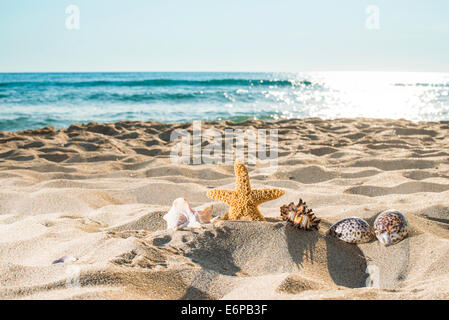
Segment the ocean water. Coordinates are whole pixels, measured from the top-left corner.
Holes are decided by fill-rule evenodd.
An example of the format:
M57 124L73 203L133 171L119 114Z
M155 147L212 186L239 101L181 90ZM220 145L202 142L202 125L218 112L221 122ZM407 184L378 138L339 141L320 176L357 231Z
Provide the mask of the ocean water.
M75 123L86 123L92 121L103 123L124 120L175 122L198 120L220 120L227 119L238 121L249 119L273 120L294 118L319 117L326 119L346 117L369 117L434 121L449 120L449 73L337 72L317 72L313 73L32 73L0 74L0 131L13 131L43 127L49 125L59 128Z

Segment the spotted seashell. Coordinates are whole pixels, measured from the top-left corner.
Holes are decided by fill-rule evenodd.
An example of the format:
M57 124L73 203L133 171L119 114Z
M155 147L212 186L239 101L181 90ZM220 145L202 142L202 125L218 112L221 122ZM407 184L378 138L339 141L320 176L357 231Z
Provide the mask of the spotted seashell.
M319 230L319 224L321 220L316 217L312 211L312 209L308 209L306 202L303 202L301 198L297 206L292 202L287 205L283 205L280 209L283 220L287 221L294 226L301 229L310 230L314 229Z
M400 211L396 210L386 210L381 213L376 219L374 223L374 228L377 239L384 245L386 246L397 243L406 237L408 233L408 222L405 216Z
M211 223L211 216L213 212L213 207L208 207L202 211L194 211L191 207L187 200L183 198L178 198L173 201L172 206L168 213L163 216L163 218L167 223L167 229L172 229L176 230L181 229L185 227L194 228L201 228L201 224L207 223Z
M343 241L350 243L364 243L369 242L375 238L372 228L369 225L365 220L357 217L352 217L343 219L332 225L328 231L328 234L333 236Z

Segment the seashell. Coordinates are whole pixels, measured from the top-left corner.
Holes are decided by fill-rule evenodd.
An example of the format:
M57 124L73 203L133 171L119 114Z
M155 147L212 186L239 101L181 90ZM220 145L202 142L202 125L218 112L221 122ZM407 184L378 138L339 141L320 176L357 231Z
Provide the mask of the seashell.
M214 210L214 206L213 205L209 207L207 207L201 211L194 211L195 215L200 223L203 224L207 223L211 223L211 220L212 214Z
M167 229L172 229L176 230L181 229L185 227L194 228L201 228L201 224L210 223L213 210L213 206L208 207L204 210L200 211L194 211L191 207L187 200L183 198L178 198L173 201L172 206L168 213L163 216L163 218L167 223Z
M364 243L369 242L375 238L373 230L365 220L357 217L349 217L341 220L331 226L327 233L343 241L350 243Z
M382 244L386 246L397 243L406 237L408 233L408 222L404 214L397 210L386 210L379 214L374 223L374 230L377 238Z
M296 206L292 201L289 205L284 205L280 208L281 216L283 220L287 221L292 224L292 225L301 229L309 230L314 229L319 230L319 224L321 220L316 217L312 211L312 209L308 209L306 202L303 202L301 198Z
M78 258L70 256L64 256L54 261L53 262L52 264L63 263L74 262L78 260Z

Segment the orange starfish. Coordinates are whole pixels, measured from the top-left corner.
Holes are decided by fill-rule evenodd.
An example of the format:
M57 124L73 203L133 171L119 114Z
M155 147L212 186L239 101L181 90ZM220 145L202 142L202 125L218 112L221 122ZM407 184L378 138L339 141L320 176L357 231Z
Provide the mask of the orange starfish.
M221 190L219 189L211 190L206 194L209 198L223 202L230 206L229 211L224 215L223 220L252 220L265 221L265 219L258 209L257 206L265 202L276 199L285 194L285 191L280 189L251 189L249 176L247 169L243 163L239 161L235 161L234 168L236 179L236 186L235 190Z

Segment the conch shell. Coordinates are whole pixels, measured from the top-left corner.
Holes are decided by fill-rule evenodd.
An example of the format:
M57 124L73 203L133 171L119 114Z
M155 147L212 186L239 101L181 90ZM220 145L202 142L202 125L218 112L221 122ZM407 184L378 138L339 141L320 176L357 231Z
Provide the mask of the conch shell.
M167 229L172 229L177 230L181 229L185 227L192 228L201 228L201 224L211 223L211 218L213 211L213 206L208 207L204 210L200 211L193 210L187 200L183 198L178 198L173 201L172 206L168 213L163 216L163 218L167 223Z
M292 202L287 205L283 205L280 209L282 219L288 222L294 226L300 229L310 230L314 229L319 230L319 224L321 220L316 217L311 209L308 208L305 202L301 199L299 199L299 203L296 205Z

